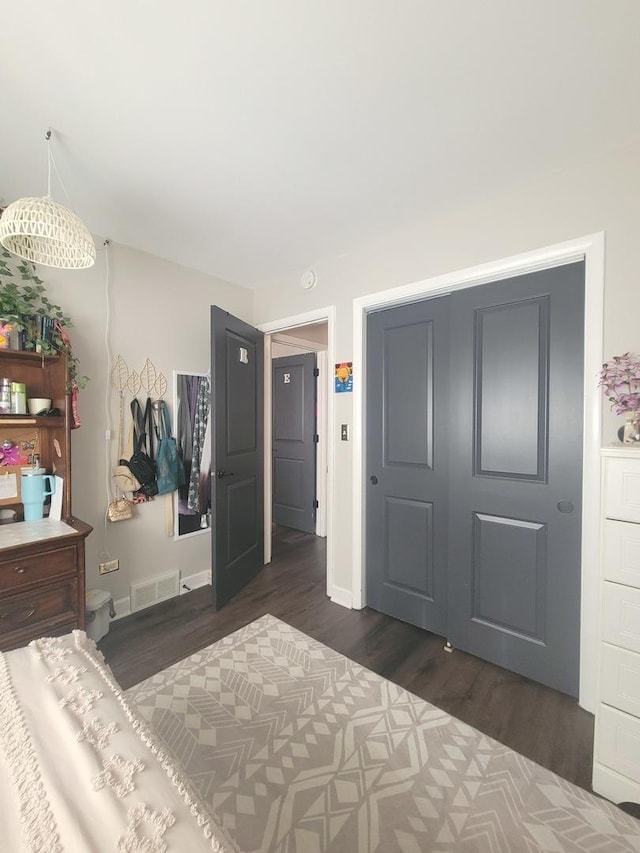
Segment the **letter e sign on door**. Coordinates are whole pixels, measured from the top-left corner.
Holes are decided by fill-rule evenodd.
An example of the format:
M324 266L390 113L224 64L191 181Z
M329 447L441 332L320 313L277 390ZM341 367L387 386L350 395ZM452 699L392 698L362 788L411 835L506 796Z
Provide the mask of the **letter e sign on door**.
M291 374L289 373L283 373L283 383L286 384L290 384L291 380Z

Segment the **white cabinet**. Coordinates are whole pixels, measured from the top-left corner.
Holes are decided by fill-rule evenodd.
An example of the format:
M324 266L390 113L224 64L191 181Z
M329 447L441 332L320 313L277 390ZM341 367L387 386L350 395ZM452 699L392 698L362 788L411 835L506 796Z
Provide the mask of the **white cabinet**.
M603 502L600 665L598 697L596 712L593 776L593 790L616 803L627 802L640 803L640 448L612 448L603 449Z
M605 469L604 490L605 514L607 518L640 523L640 457L637 450L630 451L626 450L622 454L633 454L630 458L625 455L613 457L605 455ZM606 449L602 454L609 454L613 451Z

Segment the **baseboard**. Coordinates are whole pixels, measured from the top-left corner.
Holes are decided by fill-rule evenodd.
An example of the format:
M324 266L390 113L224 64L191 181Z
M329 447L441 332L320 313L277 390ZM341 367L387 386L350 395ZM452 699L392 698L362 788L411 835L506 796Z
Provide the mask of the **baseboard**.
M334 585L331 590L329 596L331 601L344 607L349 609L353 609L352 591L348 589L342 588Z
M184 573L181 577L180 586L180 593L181 595L187 592L207 585L211 585L211 570L204 570L185 577Z
M180 583L180 595L198 588L211 584L211 570L204 570L190 575L186 575L181 574ZM130 597L127 596L114 601L114 607L116 615L111 622L132 614Z
M130 601L130 596L125 597L114 601L114 607L116 615L112 621L115 621L131 614Z

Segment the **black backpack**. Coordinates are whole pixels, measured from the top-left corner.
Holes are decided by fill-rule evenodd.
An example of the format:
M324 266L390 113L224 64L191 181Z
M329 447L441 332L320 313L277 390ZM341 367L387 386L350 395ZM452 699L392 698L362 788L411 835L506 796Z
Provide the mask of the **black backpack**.
M134 427L134 443L133 454L129 460L121 459L120 464L126 465L140 483L139 491L149 497L159 494L156 478L156 467L153 455L153 444L151 399L147 398L144 417L138 399L134 398L131 403L131 410Z

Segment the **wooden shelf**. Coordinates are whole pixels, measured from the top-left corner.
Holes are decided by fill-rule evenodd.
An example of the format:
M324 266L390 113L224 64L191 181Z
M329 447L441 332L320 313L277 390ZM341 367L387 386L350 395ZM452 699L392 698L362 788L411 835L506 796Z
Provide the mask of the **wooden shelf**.
M34 363L41 362L48 364L58 361L63 357L60 354L38 353L32 351L20 350L0 349L0 357L3 361L12 362Z
M64 425L65 421L64 415L56 416L15 415L0 415L0 428L4 427L25 426L55 426Z

